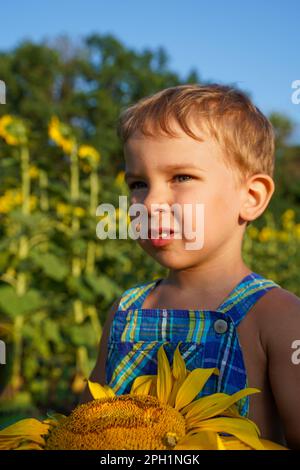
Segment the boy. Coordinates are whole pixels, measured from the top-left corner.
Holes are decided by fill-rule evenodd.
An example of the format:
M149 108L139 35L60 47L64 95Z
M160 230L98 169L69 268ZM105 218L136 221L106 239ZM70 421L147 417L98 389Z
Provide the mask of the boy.
M219 392L231 393L245 386L259 388L261 393L253 395L240 411L258 424L262 437L288 446L293 449L300 449L300 366L292 361L292 344L300 338L300 298L248 269L242 258L242 242L247 225L260 216L266 209L274 191L274 134L271 124L243 93L233 88L215 84L206 86L186 85L169 88L139 101L121 114L118 132L123 142L126 165L126 180L130 190L131 203L143 204L152 218L154 204L171 216L169 227L159 217L159 230L145 239L139 239L140 246L159 263L169 269L168 277L128 289L112 306L104 326L97 363L91 375L91 380L114 385L118 393L127 392L135 376L155 373L155 359L158 347L167 341L173 349L181 340L189 371L196 367L218 367L222 373L216 382L209 384L206 393ZM166 207L196 203L204 204L204 242L200 249L187 250L185 236L177 240L172 233L175 229L175 220ZM86 389L81 401L92 399ZM141 367L140 358L142 353L147 358ZM195 218L191 219L195 229Z

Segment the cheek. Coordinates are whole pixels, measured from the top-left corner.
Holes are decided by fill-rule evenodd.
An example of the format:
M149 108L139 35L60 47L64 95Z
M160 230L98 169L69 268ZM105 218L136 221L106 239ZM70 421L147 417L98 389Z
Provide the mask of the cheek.
M221 191L217 191L212 194L212 197L207 200L205 216L205 224L210 234L214 233L219 236L225 231L229 231L233 230L238 220L239 208L239 195L230 185L224 185Z
M206 212L210 211L209 207L208 209L209 198L206 191L200 189L196 191L192 190L180 195L180 198L177 198L176 203L180 205L182 214L181 215L181 222L182 234L184 239L190 239L189 235L192 231L194 235L195 234L204 229Z
M207 237L222 231L222 228L233 225L238 213L238 195L230 185L223 182L218 188L217 182L214 187L207 186L196 192L194 191L183 195L177 202L181 205L183 213L183 227L192 227L193 232L199 231L203 227ZM192 209L186 212L184 205L190 206ZM195 207L199 203L199 210Z

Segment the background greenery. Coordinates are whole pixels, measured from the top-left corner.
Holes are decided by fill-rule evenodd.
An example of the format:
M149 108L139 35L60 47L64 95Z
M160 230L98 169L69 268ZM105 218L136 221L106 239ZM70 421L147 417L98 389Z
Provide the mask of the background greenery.
M197 71L192 70L184 80L168 68L168 54L162 49L137 51L127 48L112 36L91 35L76 45L66 38L59 38L50 43L22 43L12 51L0 53L0 76L8 86L7 105L0 107L0 115L17 116L26 130L27 140L21 145L12 145L0 138L0 336L7 344L7 364L0 366L0 418L3 425L21 416L43 415L52 410L68 413L76 404L84 382L94 364L103 323L109 307L121 292L135 284L167 273L152 260L131 240L98 240L94 231L98 220L92 211L92 193L98 183L98 203L111 201L117 208L119 195L127 194L123 179L123 159L121 145L116 135L116 123L120 110L142 97L167 87L185 83L201 83ZM300 296L299 250L300 234L300 147L288 145L288 138L293 128L292 122L285 116L273 112L270 118L275 128L277 137L275 182L276 192L268 209L261 218L249 226L244 245L244 257L252 269L274 280ZM100 163L94 166L97 182L91 178L92 171L87 162L71 155L49 138L48 126L52 116L57 116L68 128L77 144L87 144L100 151ZM76 193L76 167L79 184Z

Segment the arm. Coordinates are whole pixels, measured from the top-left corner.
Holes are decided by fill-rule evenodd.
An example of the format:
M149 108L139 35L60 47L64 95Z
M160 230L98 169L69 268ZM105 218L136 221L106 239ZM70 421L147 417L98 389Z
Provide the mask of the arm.
M103 327L102 334L99 346L99 350L97 360L94 368L91 373L89 378L91 381L101 383L99 384L104 385L106 380L106 375L105 371L107 356L107 350L110 328L114 315L117 310L121 297L114 302L109 311L105 322ZM90 393L89 389L87 385L81 395L79 402L79 404L85 403L92 400L93 398Z
M263 336L268 358L268 364L269 378L273 395L280 415L288 448L300 450L300 365L299 361L295 361L295 357L300 357L300 353L296 356L295 346L298 344L299 350L300 330L300 299L289 291L281 289L272 309L267 310L263 323Z

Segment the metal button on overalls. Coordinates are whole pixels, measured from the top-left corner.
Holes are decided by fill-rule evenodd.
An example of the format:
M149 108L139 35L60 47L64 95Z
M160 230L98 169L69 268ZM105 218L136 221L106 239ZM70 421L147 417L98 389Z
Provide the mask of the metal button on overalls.
M220 334L224 334L228 329L228 325L226 321L222 319L219 319L214 322L214 329L216 333Z

